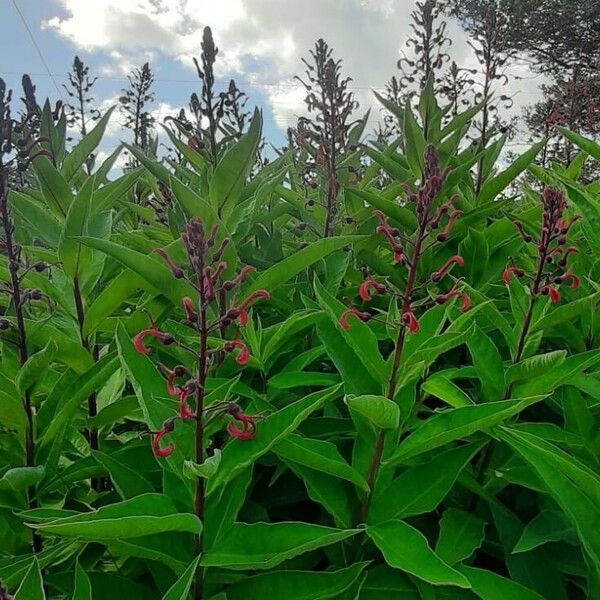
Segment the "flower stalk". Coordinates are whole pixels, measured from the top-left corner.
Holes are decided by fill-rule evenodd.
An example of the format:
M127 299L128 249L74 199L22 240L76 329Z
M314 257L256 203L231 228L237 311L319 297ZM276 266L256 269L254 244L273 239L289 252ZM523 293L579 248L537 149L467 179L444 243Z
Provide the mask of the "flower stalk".
M394 291L390 285L379 282L368 276L359 287L359 295L364 302L371 301L371 289L380 294L388 292L398 297L401 319L396 323L397 333L393 353L392 364L387 384L386 396L390 401L395 401L398 385L398 378L406 337L419 331L419 322L416 312L425 307L444 303L455 297L462 298L461 311L470 308L470 299L456 284L446 293L439 293L432 298L427 287L440 284L454 266L464 266L464 259L458 255L452 256L430 275L419 282L420 261L424 253L434 246L446 242L456 219L463 213L459 210L450 210L458 197L454 196L436 209L438 196L449 170L441 170L437 153L433 146L428 146L425 152L425 167L421 186L416 192L406 191L416 210L418 225L412 239L404 237L398 229L390 225L386 215L378 209L372 212L379 222L376 231L384 236L391 250L393 262L406 270L406 282L403 290ZM360 522L366 521L385 446L385 430L381 429L377 435L366 477L369 490L362 498L360 510ZM365 323L374 316L369 312L350 307L339 316L339 324L344 329L351 327L347 317L354 316ZM436 232L443 219L447 220L442 233ZM425 293L425 298L416 298L418 293Z
M171 368L159 362L160 369L166 377L166 386L169 394L178 398L178 414L165 421L160 430L151 432L153 453L160 458L168 458L175 450L174 442L163 442L175 429L177 421L191 420L194 424L194 461L200 466L206 459L206 414L211 411L211 419L220 414L231 416L234 420L227 425L227 431L232 437L245 441L254 438L257 432L256 420L262 415L246 415L236 403L218 402L206 407L206 383L214 357L218 365L227 353L236 352L235 362L241 366L246 365L251 357L245 342L237 337L225 340L229 327L235 323L241 328L249 322L249 308L257 301L270 298L267 290L257 290L238 303L227 296L242 283L253 267L246 266L232 279L223 279L228 266L222 257L229 241L226 237L215 251L218 227L214 226L207 234L202 221L195 219L188 223L181 237L187 253L189 265L187 269L175 263L164 249L159 248L154 251L161 256L175 278L185 278L197 292L196 298L182 297L184 322L197 333L197 348L190 349L179 344L173 335L160 329L155 322L134 336L133 343L136 350L146 356L151 355L152 347L147 344L147 339L164 346L175 344L193 352L195 356L192 378L180 385L177 381L190 374L185 365L177 365ZM197 477L194 498L194 512L200 521L204 521L205 505L205 482L203 477ZM204 567L198 566L194 582L194 600L202 600L204 587ZM209 336L214 332L220 332L223 343L217 350L209 348ZM195 552L200 556L204 551L203 537L201 533L195 536ZM195 397L195 407L189 404Z

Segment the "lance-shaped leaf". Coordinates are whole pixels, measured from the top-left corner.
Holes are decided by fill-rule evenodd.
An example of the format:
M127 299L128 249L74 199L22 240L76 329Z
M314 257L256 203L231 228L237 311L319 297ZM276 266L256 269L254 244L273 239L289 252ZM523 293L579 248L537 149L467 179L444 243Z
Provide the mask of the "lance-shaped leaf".
M597 526L600 522L600 477L580 461L552 444L530 433L503 426L499 432L499 437L513 448L543 481L551 495L565 513L571 520L584 547L596 567L600 568L600 530Z
M391 430L395 429L399 426L400 418L400 410L397 403L381 395L362 395L360 396L346 396L345 401L349 408L363 416L377 429L387 429Z
M222 452L220 469L209 481L207 493L211 493L226 483L268 451L281 439L292 432L312 413L337 396L341 388L341 384L314 393L294 402L258 421L256 436L250 440L231 439Z
M443 561L429 546L423 534L413 527L402 521L390 521L381 524L367 527L367 534L373 541L382 553L388 565L406 572L435 585L448 585L463 588L471 588L469 582L463 575Z
M229 532L204 554L201 560L202 566L235 569L270 569L287 560L306 552L330 545L356 535L359 529L350 529L346 530L297 522L264 523L260 522L250 524L236 523Z
M345 568L333 571L306 571L282 570L245 577L237 583L227 588L227 600L263 600L267 598L279 598L287 600L310 600L332 598L337 598L355 582L368 564L367 562L359 562Z
M29 524L43 533L89 540L106 540L124 538L132 538L169 531L183 531L199 534L202 529L202 524L195 514L181 512L170 498L162 494L149 493L121 502L107 505L89 513L83 513L47 522Z
M127 247L108 240L88 237L78 239L81 243L101 251L113 258L148 282L157 292L162 294L178 306L184 296L194 296L194 290L188 283L180 279L175 279L170 271L157 255L147 255Z
M362 490L367 491L368 487L363 477L352 467L348 464L339 452L335 444L322 440L316 440L294 434L290 434L281 440L273 447L273 451L284 460L302 465L354 483Z
M25 576L14 597L15 600L45 600L46 598L42 577L39 564L37 558L34 557L30 567Z
M200 558L198 555L190 564L179 578L169 589L163 597L163 600L187 600L189 597L189 593L195 578L195 576Z
M61 172L66 181L70 182L81 166L85 163L101 141L113 111L115 107L113 106L107 110L103 116L98 121L94 128L82 138L72 150L68 153L63 162L61 168Z
M535 396L516 400L508 400L445 410L429 418L423 422L404 440L400 444L397 449L386 462L392 465L400 463L408 458L440 447L455 440L464 439L479 431L486 430L514 416L529 406L542 400L545 396Z

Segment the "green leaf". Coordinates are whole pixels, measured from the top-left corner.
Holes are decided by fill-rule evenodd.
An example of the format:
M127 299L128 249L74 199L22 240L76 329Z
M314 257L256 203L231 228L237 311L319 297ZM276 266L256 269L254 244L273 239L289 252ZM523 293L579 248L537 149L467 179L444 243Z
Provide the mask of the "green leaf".
M566 128L558 126L558 130L570 141L596 160L600 162L600 145L596 142Z
M600 361L600 349L574 355L568 357L553 369L548 372L529 381L515 386L512 391L513 397L518 398L531 396L539 394L546 394L554 390L562 385L568 384L571 378L596 364Z
M527 524L513 550L513 553L527 552L539 546L549 542L566 541L570 543L576 543L576 531L563 512L556 510L549 510L547 509L540 512Z
M542 400L544 396L536 396L513 400L507 400L484 404L445 410L427 419L399 445L396 451L384 464L396 465L410 457L442 446L452 441L466 438L476 432L488 429L517 414L529 406Z
M460 474L477 451L478 447L471 445L465 445L437 454L425 463L420 463L407 469L385 487L376 486L368 516L368 523L373 524L379 523L395 518L403 518L433 511L443 500L452 488Z
M552 370L558 367L565 361L567 354L566 350L559 350L542 354L536 355L525 359L516 364L510 366L505 373L505 383L507 386L515 382L528 380L539 377Z
M5 472L0 481L0 490L23 491L32 486L33 486L43 479L45 475L45 469L43 465L32 467L14 467Z
M101 141L113 111L115 107L113 106L106 111L104 115L100 118L95 126L87 135L83 137L73 149L68 153L63 162L61 168L61 172L66 181L70 182L73 178L81 166L85 163Z
M50 212L43 207L41 203L34 200L26 194L17 191L11 190L8 196L11 208L20 219L28 226L33 234L52 248L57 248L60 239L62 226L58 219Z
M532 434L507 427L501 427L499 437L513 448L543 481L551 495L572 522L585 549L596 567L600 567L600 530L597 525L600 521L600 477L585 465L554 445Z
M426 143L422 130L415 118L408 101L404 107L404 116L403 131L405 138L406 156L415 177L420 178L424 167L424 155Z
M359 473L345 461L334 444L326 441L307 438L296 434L290 434L278 442L271 450L284 460L299 464L351 482L364 491L368 490L367 483Z
M440 522L440 531L436 547L436 553L449 564L453 565L471 556L475 550L481 546L485 535L485 522L474 514L449 507L444 513Z
M377 395L363 395L359 396L345 396L345 402L349 408L363 416L373 425L378 429L398 429L400 420L400 410L398 405L393 401L383 396Z
M294 402L271 414L257 424L257 434L252 440L231 440L222 451L221 466L215 475L209 480L208 493L212 493L271 449L278 441L294 431L308 416L338 395L341 385L337 385L314 393Z
M494 177L486 181L482 187L477 199L478 206L494 199L512 183L533 161L545 144L544 140L537 143L524 153L517 158L511 165Z
M339 331L370 374L383 385L387 380L387 368L378 348L378 340L367 324L356 319L352 320L350 328L346 330L339 325L339 317L347 307L326 290L316 277L314 283L315 294L319 304L334 325L338 327Z
M198 555L186 569L185 571L173 585L169 589L163 597L163 600L188 600L190 591L193 583L200 559Z
M171 174L161 163L148 157L141 149L133 145L128 144L124 144L124 146L135 158L143 166L155 177L164 184L168 185Z
M157 292L162 294L178 306L184 296L194 296L194 289L182 280L174 278L171 272L163 263L157 255L149 256L127 247L108 240L86 237L82 237L79 241L84 244L101 251L110 256L147 281Z
M184 531L199 534L203 526L195 515L180 512L169 497L161 494L149 493L121 502L108 505L88 513L83 513L48 522L29 524L44 534L51 534L88 540L105 540L136 537L170 531Z
M119 460L113 455L98 451L94 451L93 456L109 473L114 485L120 496L124 499L133 498L142 494L152 492L153 490L152 484L141 475L139 471L129 466L123 461Z
M213 455L206 458L202 464L199 464L189 460L185 460L183 464L183 474L190 479L201 478L208 479L215 475L221 460L221 452L219 449L215 449Z
M488 570L461 565L456 568L466 577L475 593L484 600L505 600L509 599L522 600L543 600L543 597L536 592L510 579Z
M39 182L42 193L50 209L58 215L66 216L67 212L72 200L72 193L67 182L52 164L45 156L40 156L33 161L33 165Z
M466 341L475 368L481 384L481 392L483 402L493 402L503 399L504 393L504 368L502 358L494 342L478 327L476 327Z
M269 598L291 600L323 600L331 598L337 598L356 581L368 563L363 561L335 571L306 571L282 570L245 577L239 582L227 588L227 600L262 600Z
M56 343L51 339L44 348L36 353L30 356L25 363L20 369L15 380L15 384L19 392L23 394L33 386L39 379L43 378L49 365L53 359L58 350Z
M464 588L471 588L469 582L463 575L443 561L429 546L425 537L416 529L402 521L389 521L385 523L367 527L366 532L382 553L387 563L392 567L402 570L434 585L449 585Z
M349 244L353 244L366 239L366 236L341 236L321 239L292 254L259 274L254 281L244 288L244 294L249 294L259 289L270 291L276 290L279 286L292 278L314 263L331 253Z
M232 569L270 569L289 559L309 551L330 545L356 535L360 531L356 529L343 530L317 525L295 522L261 523L236 523L226 535L204 554L200 563L206 567L216 567Z
M473 401L463 390L449 379L442 375L435 373L425 380L421 385L421 389L428 394L445 402L455 408L472 405Z
M75 570L74 592L73 593L72 600L92 600L92 590L90 581L85 571L80 565L79 561L76 561Z
M268 384L270 388L279 390L282 389L289 389L297 387L328 386L333 385L340 382L340 377L336 374L313 372L286 372L279 372L268 380Z
M578 299L555 308L532 324L531 333L553 327L566 321L574 322L580 316L588 311L592 312L600 299L600 291L586 297Z
M257 107L253 115L250 127L247 133L225 153L217 165L210 182L210 203L214 210L226 221L235 209L239 201L242 189L254 161L262 130L262 115Z
M46 597L41 572L37 558L34 557L30 567L26 573L14 597L14 600L45 600Z
M79 239L87 233L88 222L91 209L94 184L94 175L88 178L70 206L67 215L58 250L60 260L62 261L64 271L69 277L74 278L78 277L79 273L80 263L82 259L82 251L87 250L88 254L90 250L86 247L82 248Z

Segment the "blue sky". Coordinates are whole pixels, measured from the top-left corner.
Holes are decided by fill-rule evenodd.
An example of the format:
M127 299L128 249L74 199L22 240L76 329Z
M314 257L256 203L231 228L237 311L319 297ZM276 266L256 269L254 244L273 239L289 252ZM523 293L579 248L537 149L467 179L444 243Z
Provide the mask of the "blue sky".
M20 86L20 73L30 73L38 91L38 101L49 94L55 100L64 83L74 55L78 54L99 78L93 92L98 102L106 108L126 84L125 75L134 66L150 61L156 77L154 111L160 119L186 105L191 92L199 88L191 57L199 55L202 28L210 24L219 49L218 78L223 86L233 77L250 98L249 105L260 105L264 111L266 138L277 145L283 143L285 130L303 111L303 91L292 78L301 71L301 58L319 37L324 37L344 61L344 71L354 78L352 86L363 111L372 107L375 120L379 109L370 89L380 89L396 70L396 62L408 36L408 18L416 0L3 0L0 4L0 74L16 92ZM503 92L514 96L514 111L537 99L540 79L531 74L526 64L514 63L509 72L526 78L511 81ZM452 55L459 64L472 67L475 63L464 34L456 23L450 23L449 32L453 38ZM120 130L117 114L101 149L108 152L118 139L128 139L128 133ZM44 65L14 4L22 14L45 61Z

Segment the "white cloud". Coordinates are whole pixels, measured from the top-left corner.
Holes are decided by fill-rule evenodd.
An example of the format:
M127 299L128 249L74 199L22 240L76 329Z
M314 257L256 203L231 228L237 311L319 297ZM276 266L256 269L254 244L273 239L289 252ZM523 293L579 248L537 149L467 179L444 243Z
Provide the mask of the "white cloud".
M64 10L64 16L54 16L43 24L81 48L107 52L114 63L103 67L105 76L129 72L132 65L159 53L192 69L192 56L199 56L203 27L210 24L219 50L216 75L223 80L232 76L262 87L279 126L285 130L294 116L304 112L302 88L295 85L292 76L304 70L301 61L318 37L324 37L334 50L335 56L344 59L343 71L354 78L353 85L362 110L372 107L374 120L378 115L379 107L368 89L374 87L381 88L396 71L396 61L410 33L409 16L417 0L302 0L130 0L59 0ZM453 40L452 55L459 64L474 61L473 53L466 43L466 36L457 24L450 23L448 30ZM537 80L510 83L510 89L524 91L515 97L515 109L536 99L531 93L537 89ZM524 70L521 66L511 65L511 71ZM240 80L239 87L244 91L244 83Z

